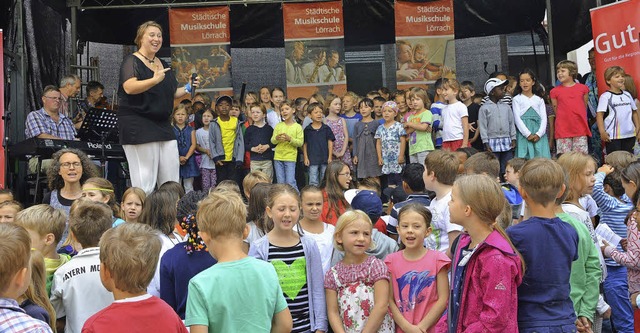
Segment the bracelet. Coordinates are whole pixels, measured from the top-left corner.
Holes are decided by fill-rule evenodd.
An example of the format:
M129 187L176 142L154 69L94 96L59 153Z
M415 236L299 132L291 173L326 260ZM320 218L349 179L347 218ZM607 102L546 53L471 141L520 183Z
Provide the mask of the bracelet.
M185 92L187 93L191 93L192 89L191 83L189 81L184 87Z

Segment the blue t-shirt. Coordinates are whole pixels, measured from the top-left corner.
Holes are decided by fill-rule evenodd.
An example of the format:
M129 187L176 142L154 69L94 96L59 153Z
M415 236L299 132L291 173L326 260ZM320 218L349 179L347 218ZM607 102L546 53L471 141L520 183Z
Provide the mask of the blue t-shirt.
M304 135L304 142L307 146L308 157L311 165L318 165L327 164L329 151L328 148L328 140L335 141L335 137L330 127L324 124L318 129L313 128L311 123L304 130L303 137Z
M345 114L340 115L341 118L345 119L349 137L351 139L353 139L354 135L355 124L361 121L362 117L360 113L356 113L353 117L346 116Z
M578 236L576 230L569 224L564 222L558 218L547 218L533 217L506 229L507 233L516 248L521 254L526 265L526 271L522 283L518 288L518 327L523 328L570 325L575 324L576 317L572 301L570 297L570 277L572 262L578 258Z

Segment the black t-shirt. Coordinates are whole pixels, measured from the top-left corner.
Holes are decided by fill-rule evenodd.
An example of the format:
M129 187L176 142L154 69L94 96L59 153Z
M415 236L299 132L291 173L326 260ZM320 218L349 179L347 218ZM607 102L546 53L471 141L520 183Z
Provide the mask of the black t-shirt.
M150 69L139 59L133 55L129 55L124 60L120 69L120 77L118 91L119 104L118 115L118 126L121 144L139 144L162 141L175 140L175 136L172 129L170 120L173 107L174 95L177 88L177 82L173 70L166 71L163 81L142 93L134 95L127 94L123 88L123 83L134 76L139 80L145 80L153 77L154 72ZM168 64L160 60L164 68L168 68Z
M468 122L471 128L472 122L474 128L478 129L478 121L480 105L475 103L471 103L467 108L468 112ZM475 142L470 145L479 151L485 150L482 143L481 134ZM475 133L469 130L469 139L474 137Z
M318 129L313 128L312 123L304 129L304 141L307 145L308 157L311 165L316 165L327 164L329 151L328 148L328 140L335 141L335 137L328 125L324 124Z

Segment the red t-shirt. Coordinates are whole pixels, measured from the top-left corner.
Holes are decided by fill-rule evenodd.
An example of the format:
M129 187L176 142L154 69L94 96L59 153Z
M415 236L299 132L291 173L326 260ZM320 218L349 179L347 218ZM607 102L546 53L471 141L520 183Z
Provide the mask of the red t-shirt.
M159 298L150 295L136 297L142 300L134 300L122 302L115 302L110 305L89 318L85 323L82 329L82 333L105 332L150 332L159 333L168 332L175 333L188 333L187 329L180 318L169 305Z
M587 107L584 101L584 96L589 94L589 88L585 85L577 83L574 86L568 87L560 85L554 88L550 91L550 98L557 101L557 106L555 122L555 139L578 137L583 136L591 136L591 132L587 120Z
M338 210L337 215L335 211L330 211L330 206L327 192L324 190L322 190L323 198L323 207L321 215L321 220L324 222L335 226L339 217L346 211L346 208L340 200L337 205Z

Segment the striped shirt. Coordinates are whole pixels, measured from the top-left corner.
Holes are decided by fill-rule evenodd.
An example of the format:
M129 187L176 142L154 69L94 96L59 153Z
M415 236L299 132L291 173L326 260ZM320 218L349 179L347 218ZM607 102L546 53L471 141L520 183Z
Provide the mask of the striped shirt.
M310 332L311 326L309 312L309 299L307 283L306 260L301 241L293 247L282 247L276 246L270 243L269 248L268 260L275 268L285 298L293 320L293 328L292 333L305 332Z
M605 178L605 174L599 171L595 176L595 182L592 195L599 208L600 222L608 225L614 233L623 238L627 238L627 227L625 223L625 220L629 212L634 209L634 205L628 197L624 195L619 199L609 195L604 190L603 183ZM608 257L605 261L607 265L614 266L619 266L621 265ZM620 244L618 244L616 248L619 252L624 252Z
M51 328L44 322L33 318L26 314L24 310L20 308L16 300L7 298L0 298L0 332L11 332L20 333L24 332L37 333L48 333L52 332Z

